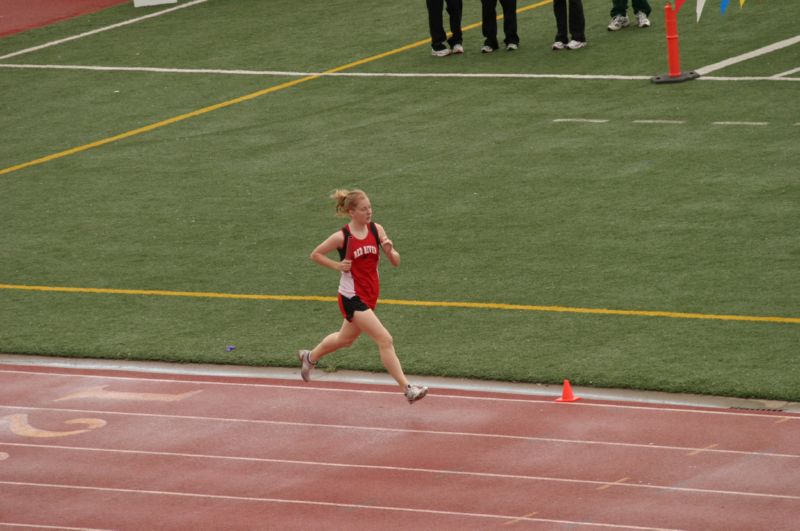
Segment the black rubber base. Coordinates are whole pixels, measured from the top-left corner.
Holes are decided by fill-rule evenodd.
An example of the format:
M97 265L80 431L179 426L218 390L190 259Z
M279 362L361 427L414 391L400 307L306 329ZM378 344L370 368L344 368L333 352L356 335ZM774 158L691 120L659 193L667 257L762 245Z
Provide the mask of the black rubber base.
M696 72L692 71L690 72L683 72L678 76L671 76L668 74L663 75L654 77L651 78L651 82L658 84L669 83L677 83L692 80L701 76Z

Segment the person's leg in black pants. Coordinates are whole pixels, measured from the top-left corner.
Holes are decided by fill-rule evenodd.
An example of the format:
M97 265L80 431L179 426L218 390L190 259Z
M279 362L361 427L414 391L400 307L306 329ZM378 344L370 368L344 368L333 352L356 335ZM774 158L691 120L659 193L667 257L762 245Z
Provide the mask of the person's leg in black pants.
M516 12L517 0L499 0L502 6L504 18L504 31L505 37L504 41L507 46L510 44L519 45L519 38L517 28L517 14Z
M457 44L462 44L463 40L461 24L462 18L463 4L462 0L446 0L446 8L449 15L450 30L452 35L448 41L452 48Z
M431 45L434 50L440 50L445 47L443 44L447 38L443 26L443 16L442 12L444 4L444 0L426 0L428 14L429 28L431 39Z
M497 31L496 8L497 0L481 0L482 6L482 33L485 39L484 43L484 47L489 47L493 50L499 49L499 45L497 37Z
M553 8L556 21L557 31L554 41L559 42L566 45L569 41L568 27L567 10L567 0L553 0Z
M569 0L569 27L572 39L576 41L586 42L585 29L585 20L582 3L582 0Z

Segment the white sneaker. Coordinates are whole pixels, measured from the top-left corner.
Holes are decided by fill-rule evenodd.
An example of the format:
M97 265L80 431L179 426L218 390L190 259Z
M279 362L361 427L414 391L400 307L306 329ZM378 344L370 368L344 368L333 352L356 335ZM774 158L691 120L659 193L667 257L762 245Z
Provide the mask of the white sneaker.
M492 53L494 50L494 48L488 45L484 45L481 49L481 53L488 54L488 53Z
M297 354L299 359L301 363L301 376L303 380L307 382L311 379L310 375L316 365L316 363L311 362L310 355L310 351L306 350L299 350Z
M405 396L409 403L412 404L416 401L421 399L425 397L428 391L428 388L423 386L411 385L410 384L406 387Z
M444 57L448 56L452 53L453 53L451 49L446 47L445 48L440 50L436 50L432 48L432 56L439 57Z
M588 43L584 41L571 40L566 46L568 49L572 50L576 50L585 47Z
M650 22L645 13L640 11L640 12L635 13L635 15L637 19L637 24L639 28L651 27L650 26Z
M611 21L608 26L608 31L617 31L625 27L629 26L630 21L627 16L617 15Z
M518 50L519 46L518 44L514 43L510 43L506 45L506 50L509 51L514 51Z
M566 45L562 42L560 41L555 41L552 45L552 50L556 50L556 51L560 50L564 50Z
M464 53L464 49L462 44L454 44L452 48L452 54L462 54Z

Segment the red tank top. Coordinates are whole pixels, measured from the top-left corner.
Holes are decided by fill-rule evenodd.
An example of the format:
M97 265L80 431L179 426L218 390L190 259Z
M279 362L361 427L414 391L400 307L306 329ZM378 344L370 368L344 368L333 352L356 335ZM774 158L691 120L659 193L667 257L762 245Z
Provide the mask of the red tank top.
M352 260L352 266L350 271L341 273L339 293L348 298L357 296L368 306L373 310L376 305L380 291L378 269L379 257L379 247L376 227L374 223L370 223L365 239L358 239L351 232L347 224L342 229L345 236L345 248L339 250L340 257Z

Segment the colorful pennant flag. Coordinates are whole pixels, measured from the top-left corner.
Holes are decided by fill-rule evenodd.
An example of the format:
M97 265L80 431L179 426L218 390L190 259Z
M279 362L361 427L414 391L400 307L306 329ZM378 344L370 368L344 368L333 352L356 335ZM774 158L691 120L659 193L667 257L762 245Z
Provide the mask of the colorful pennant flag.
M697 22L700 19L706 0L697 0L696 10ZM720 12L724 15L729 3L729 0L721 0L720 8ZM675 0L676 4L676 13L685 2L685 0ZM739 0L740 8L744 7L746 0Z

